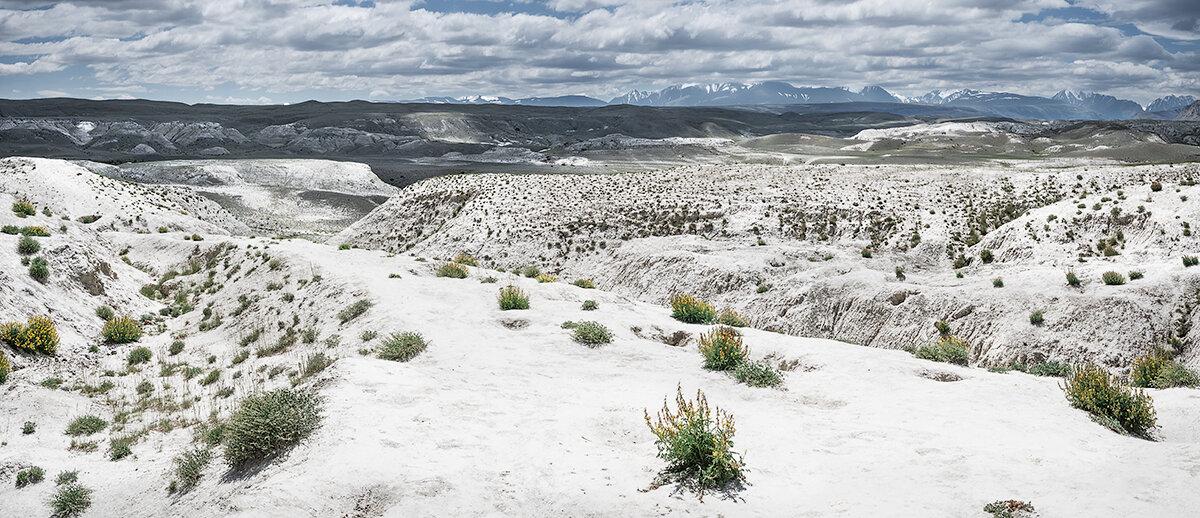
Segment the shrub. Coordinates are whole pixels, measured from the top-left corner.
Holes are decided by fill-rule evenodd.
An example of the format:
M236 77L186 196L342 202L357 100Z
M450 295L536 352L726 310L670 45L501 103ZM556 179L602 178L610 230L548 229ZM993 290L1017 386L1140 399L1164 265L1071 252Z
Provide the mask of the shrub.
M69 483L58 488L53 495L50 502L54 513L54 518L67 518L77 516L85 511L89 508L91 504L92 490L77 483Z
M140 395L144 395L153 392L154 386L151 382L147 381L143 381L135 388L136 392Z
M1153 388L1194 387L1200 384L1200 376L1177 362L1173 361L1163 366L1159 374L1152 383Z
M1004 287L1004 283L1002 278L1000 277L996 277L998 278L993 279L993 286L996 288L1000 288Z
M22 200L14 202L11 207L12 212L16 214L17 216L22 218L36 215L36 208L31 203Z
M595 284L591 280L587 279L578 279L571 283L575 286L586 289L595 289Z
M764 283L763 284L759 284L756 289L756 293L761 294L766 292L770 290L771 289L771 285Z
M21 228L19 232L24 236L29 237L46 237L50 236L50 232L46 228L42 226L27 226Z
M6 381L11 368L10 362L5 354L0 350L0 383L4 383Z
M135 436L124 436L120 437L114 437L110 439L110 446L108 451L110 460L115 461L122 459L132 454L131 446L136 438Z
M378 332L373 330L365 330L361 332L359 337L362 342L367 342L373 340L378 336Z
M595 321L583 321L577 323L574 327L572 337L576 342L591 346L597 346L610 343L613 337L613 333L605 326Z
M581 310L586 311L593 311L599 308L597 301L592 300L585 300L581 306Z
M347 243L343 243L338 245L338 250L347 250L351 249L351 245Z
M1153 182L1152 182L1150 187L1153 192L1157 192L1162 191L1163 187L1161 183L1157 181Z
M1194 256L1183 256L1182 260L1184 267L1188 267L1195 266L1200 264L1200 257Z
M527 278L536 278L541 275L541 271L537 267L531 266L523 269L521 274Z
M465 253L460 253L453 259L453 263L468 266L478 267L478 263L476 259L469 255Z
M466 267L457 263L445 263L438 268L436 272L436 277L445 277L462 279L468 277L468 272Z
M281 389L248 398L242 401L238 409L230 418L225 434L225 446L224 457L230 466L239 467L252 460L266 458L276 455L305 437L317 428L321 419L321 403L319 397L313 394L285 389Z
M41 257L35 257L30 262L28 270L29 275L36 280L43 283L48 279L50 273L47 261Z
M30 421L26 421L23 425L22 430L22 434L26 435L30 435L36 432L36 423Z
M916 358L961 365L967 365L969 360L969 345L965 341L952 336L943 336L938 342L932 345L927 345L919 347L915 352Z
M27 236L23 236L18 240L17 249L18 253L22 255L29 255L37 253L41 248L39 242L31 237Z
M688 294L676 294L671 297L670 302L672 309L672 317L679 321L687 323L704 324L713 323L716 319L716 313L713 307L709 303L696 299Z
M499 306L501 310L522 310L529 309L530 305L529 300L525 293L517 287L510 285L500 290L498 298Z
M77 482L78 478L78 470L73 470L71 471L64 471L59 473L56 478L56 485L60 486L66 484Z
M130 351L127 357L127 361L128 365L136 365L147 362L152 358L152 352L147 347L137 347Z
M1102 279L1105 285L1123 285L1125 282L1125 277L1121 274L1117 272L1111 271L1102 273Z
M872 250L868 249L862 249L861 252L861 256L864 258L872 258L873 254Z
M983 249L980 253L980 257L983 263L987 264L993 262L994 258L993 252L989 249Z
M488 276L480 280L481 283L494 283L499 282L497 278L493 276Z
M1142 279L1144 275L1143 272L1139 271L1130 271L1128 274L1129 279L1132 280L1137 280Z
M1070 373L1071 369L1070 365L1066 363L1055 361L1043 361L1028 367L1026 371L1029 375L1046 376L1065 377Z
M557 282L556 278L548 274L542 274L536 277L537 282L542 283L550 283Z
M373 304L373 303L365 299L360 299L350 305L338 313L338 317L343 325L366 312Z
M1044 318L1042 310L1037 310L1030 313L1029 320L1032 325L1040 325L1044 322Z
M665 399L662 410L658 412L656 421L652 421L648 411L644 412L645 421L656 437L657 456L667 462L667 467L659 474L660 483L668 483L674 480L694 480L701 490L720 487L744 479L744 465L741 457L732 450L735 428L733 416L717 408L710 408L704 394L698 390L695 402L684 398L681 388L677 388L676 408L673 412Z
M212 459L212 450L206 447L197 447L185 451L174 458L176 480L175 487L178 492L186 492L195 486L202 477L204 471Z
M1019 516L1025 516L1035 511L1034 506L1028 502L1013 500L1007 500L1005 501L996 501L985 505L984 511L991 514L993 518L1015 518Z
M40 467L34 466L17 472L15 484L17 488L22 488L29 485L41 482L44 478L44 470Z
M65 432L68 436L85 436L97 433L104 429L108 424L106 421L94 415L86 415L77 418L70 422Z
M699 352L705 357L704 368L711 370L723 371L733 369L739 364L745 361L748 353L748 348L743 345L742 338L739 332L731 327L723 326L718 326L709 333L700 335L698 346Z
M1130 375L1130 383L1135 387L1168 388L1182 386L1193 386L1199 383L1196 374L1172 359L1164 351L1156 349L1134 360Z
M207 386L212 384L216 382L220 379L220 369L213 369L203 378L199 382L201 386Z
M123 344L139 341L143 333L139 322L127 316L121 316L107 321L104 325L101 333L106 342L114 344Z
M1069 286L1076 287L1080 286L1081 282L1077 275L1072 271L1066 272L1066 280Z
M35 316L28 319L25 325L15 322L0 324L0 340L16 348L31 352L40 352L46 354L55 354L59 341L59 337L52 320L44 316Z
M429 347L423 336L414 332L404 332L402 333L394 333L383 339L378 347L377 358L401 362L406 362L414 358Z
M782 377L781 373L767 362L756 362L744 361L735 367L733 375L736 380L747 385L757 387L775 387L782 383Z
M943 319L935 322L934 326L940 336L948 336L950 333L950 327L948 323Z
M746 319L739 313L730 309L725 309L716 317L716 322L723 325L734 327L745 327L748 325Z
M960 269L968 265L969 265L969 261L962 253L954 260L953 267L955 269Z
M1088 412L1101 423L1111 423L1120 427L1116 431L1123 431L1135 435L1142 436L1154 426L1156 420L1151 398L1140 389L1134 389L1127 386L1117 377L1093 364L1087 364L1072 371L1061 387L1072 406Z
M5 225L0 228L0 232L11 235L15 235L19 233L18 227L11 225Z
M97 317L105 321L112 320L115 316L114 310L110 307L106 305L101 305L96 308L95 313Z
M182 340L175 340L169 347L168 353L172 356L178 355L180 353L184 350L185 344Z

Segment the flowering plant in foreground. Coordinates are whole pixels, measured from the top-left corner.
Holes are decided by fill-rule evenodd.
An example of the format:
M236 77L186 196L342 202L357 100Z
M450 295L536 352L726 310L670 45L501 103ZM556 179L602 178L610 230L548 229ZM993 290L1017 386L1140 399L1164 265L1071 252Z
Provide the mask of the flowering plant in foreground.
M732 482L743 480L745 471L742 456L732 451L735 430L734 417L716 407L710 407L704 394L698 389L695 401L688 400L683 396L681 387L677 387L676 410L672 411L667 400L653 421L647 410L644 414L646 424L656 436L657 456L668 463L656 482L655 486L678 480L693 480L701 489L718 488Z

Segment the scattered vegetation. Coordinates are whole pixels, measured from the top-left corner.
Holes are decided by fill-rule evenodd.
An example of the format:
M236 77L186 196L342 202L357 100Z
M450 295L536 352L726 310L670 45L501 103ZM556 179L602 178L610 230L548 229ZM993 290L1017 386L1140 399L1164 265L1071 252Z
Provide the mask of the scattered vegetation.
M991 514L993 518L1019 518L1035 511L1034 506L1030 503L1022 501L1012 500L1007 500L1003 501L996 501L985 505L984 511Z
M114 310L110 307L106 305L101 305L96 308L95 312L96 316L104 321L108 321L112 320L115 316Z
M35 257L30 262L28 272L30 276L39 282L44 283L48 278L50 273L47 261L41 257Z
M1194 256L1182 256L1182 262L1184 267L1188 267L1195 266L1200 264L1200 257Z
M27 236L23 236L18 240L17 249L18 253L22 255L31 255L36 253L41 250L41 246L39 242L31 237Z
M587 279L578 279L571 283L575 286L586 289L595 289L595 284L591 280Z
M407 362L426 350L428 343L421 334L414 332L405 332L401 333L393 333L382 340L377 350L377 357L381 359L400 362Z
M969 346L966 341L960 339L952 336L943 336L939 341L934 344L921 346L914 351L914 355L918 358L940 362L962 365L967 365L969 360Z
M599 306L597 302L593 300L585 300L581 305L581 310L586 311L592 311L597 310Z
M705 395L698 389L695 402L683 397L681 388L677 388L676 408L673 412L666 400L654 421L646 410L644 414L646 423L656 437L657 456L667 462L667 466L660 474L653 486L678 481L692 481L701 491L720 488L743 479L745 470L742 458L733 451L733 437L736 431L733 416L717 408L710 408Z
M212 456L211 448L204 447L197 447L186 450L173 459L176 479L172 483L175 492L186 492L195 486L202 477L204 471L210 463Z
M524 292L515 286L510 285L500 290L498 298L499 306L501 310L522 310L529 309L530 305L528 297Z
M725 309L716 317L716 323L732 327L746 327L748 324L745 318L739 313L730 309Z
M1029 314L1029 321L1032 325L1039 326L1043 324L1044 318L1043 311L1039 310L1035 310Z
M21 200L13 203L11 207L12 212L19 217L23 218L36 215L36 208L29 202Z
M1130 376L1130 382L1134 387L1153 388L1169 388L1183 386L1190 387L1200 384L1196 374L1174 360L1164 351L1156 349L1134 360Z
M18 471L15 478L15 484L17 488L22 488L32 484L40 483L44 478L45 472L41 467L33 466L28 468Z
M453 259L453 263L466 266L478 267L479 265L477 260L468 254L464 253L460 253Z

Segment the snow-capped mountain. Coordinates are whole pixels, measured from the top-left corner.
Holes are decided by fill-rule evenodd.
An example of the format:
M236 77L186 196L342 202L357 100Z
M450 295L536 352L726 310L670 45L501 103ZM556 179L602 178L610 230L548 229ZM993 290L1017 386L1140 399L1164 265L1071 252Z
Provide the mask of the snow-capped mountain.
M635 90L611 100L608 104L626 104L656 106L717 106L779 104L801 104L855 102L899 102L900 99L878 86L867 87L857 92L841 87L797 87L785 82L771 81L751 84L734 83L695 84L671 86L655 92L650 92Z
M586 107L605 106L605 102L598 99L580 95L571 95L552 97L532 97L515 99L499 96L489 96L473 95L461 97L426 97L414 100L401 102L440 104L464 104L481 105L485 104L506 105L551 106Z
M1150 103L1146 108L1146 112L1156 112L1172 110L1178 110L1187 107L1198 100L1190 95L1181 96L1169 95L1159 98Z
M1131 119L1143 114L1142 106L1135 102L1093 92L1083 92L1063 90L1054 95L1051 99L1087 109L1094 112L1104 119Z
M1200 101L1196 101L1180 110L1179 114L1175 118L1175 120L1186 121L1200 121Z

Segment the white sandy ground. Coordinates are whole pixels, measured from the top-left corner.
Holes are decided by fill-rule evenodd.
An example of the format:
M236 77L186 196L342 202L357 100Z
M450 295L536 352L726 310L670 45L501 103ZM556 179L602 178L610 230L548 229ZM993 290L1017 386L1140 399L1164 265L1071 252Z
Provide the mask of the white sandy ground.
M366 250L336 250L333 245L206 234L202 243L182 239L211 225L173 210L156 212L134 195L144 187L102 180L74 194L79 204L103 195L126 201L110 209L126 215L107 227L67 221L68 231L41 240L54 273L46 286L32 281L18 265L14 237L0 234L0 322L48 313L58 322L63 339L58 357L19 355L20 367L0 389L0 516L46 516L56 474L78 468L81 483L96 490L88 516L278 516L982 516L985 503L1007 498L1031 501L1043 517L1195 516L1200 505L1200 390L1150 390L1160 419L1156 442L1116 435L1069 406L1054 379L926 362L897 351L746 329L752 357L800 361L781 390L752 388L703 369L694 342L675 348L650 337L709 329L673 321L665 308L601 290L585 290L562 283L540 284L514 275L473 267L467 280L434 277L436 262ZM294 366L318 351L339 359L328 370L299 386L325 397L324 425L287 455L248 473L229 473L218 455L195 490L180 497L167 493L174 456L192 445L197 421L228 414L247 394L288 385L287 375L268 378L260 368ZM747 485L740 491L703 498L671 486L644 492L662 465L641 414L673 396L677 383L689 397L699 388L737 419L736 449L746 453ZM166 333L146 335L140 343L86 350L98 340L99 320L89 315L98 304L108 303L122 313L143 314L158 306L136 294L138 286L227 241L239 246L215 267L223 288L196 301L197 310L166 322ZM89 438L101 443L97 453L71 452L64 430L71 419L91 412L109 420L138 400L132 388L145 379L156 386L155 392L193 405L169 415L136 414L120 433L110 429ZM294 316L326 336L341 334L341 346L296 343L288 352L231 366L240 339L253 327L267 328L258 346L273 342ZM392 363L357 354L360 331L419 331L429 339L430 349L409 363ZM617 334L613 343L593 350L573 342L559 324L568 320L599 320ZM36 177L4 169L0 175L0 206L8 207L15 185L39 205L56 203ZM162 417L175 422L170 431L150 430L125 460L108 461L107 439L153 425ZM106 294L90 296L68 271L102 260L112 264L116 277L103 276ZM220 382L206 387L179 375L159 377L160 361L223 369ZM495 304L497 289L510 282L530 292L531 310L501 312ZM112 380L116 388L95 398L38 385L52 374L72 385ZM103 370L123 371L128 352L139 344L153 349L154 361L139 372L102 377ZM12 484L16 470L31 464L45 468L48 480L19 490ZM342 326L334 315L359 296L376 302L366 314ZM212 331L197 332L200 309L211 302L226 323ZM0 211L0 224L57 224L57 213L20 220ZM241 317L231 315L240 294L263 296ZM189 332L183 354L167 356L172 332ZM249 252L266 252L283 263L276 271ZM161 220L181 227L165 234L149 233ZM74 170L52 181L95 180ZM176 280L185 285L206 279L204 271ZM130 261L152 275L120 262L118 253L127 248ZM584 299L598 300L599 311L580 311ZM36 434L21 434L24 421L37 421ZM929 379L946 373L964 378L950 383ZM223 221L229 217L216 208L204 217ZM215 396L222 386L236 390L230 399ZM269 281L283 284L280 291L263 291ZM478 282L489 274L500 279L495 285ZM302 286L315 273L325 278Z
M973 516L992 500L1013 498L1032 501L1044 516L1191 516L1200 504L1200 393L1186 389L1152 391L1162 424L1161 443L1115 435L1068 406L1054 379L988 372L916 360L905 353L746 330L753 356L800 360L802 367L788 374L783 391L746 387L721 374L704 371L693 345L678 348L635 337L629 327L704 330L672 321L665 309L559 283L541 284L500 273L501 284L478 283L489 272L476 269L466 281L432 277L430 264L370 251L339 251L324 245L288 240L269 249L290 262L308 262L331 283L343 284L377 302L354 328L422 332L432 346L411 363L393 363L366 357L343 357L316 383L327 400L324 427L284 458L245 478L226 474L223 466L213 465L197 490L177 500L165 493L170 459L190 435L182 430L135 445L136 458L114 463L97 454L68 453L62 430L70 417L99 409L80 396L33 386L10 390L1 403L6 417L0 461L37 462L53 477L59 470L81 469L81 479L98 491L90 516L355 516L355 507L368 509L361 516L632 516L688 514L706 516ZM703 500L667 487L643 493L660 465L641 410L656 409L679 383L689 396L697 387L737 418L736 448L745 451L749 471L746 489L727 496L710 495ZM52 481L17 491L8 482L0 488L0 516L27 516L44 512ZM615 343L592 350L572 342L561 321L595 319L616 331ZM514 282L531 294L531 310L502 312L495 307L496 286ZM21 414L37 416L39 433L20 436ZM962 381L941 383L921 376L922 371L957 373ZM597 312L579 311L580 301L591 298L601 302ZM527 319L528 327L513 331L500 322ZM165 348L165 336L149 343Z

